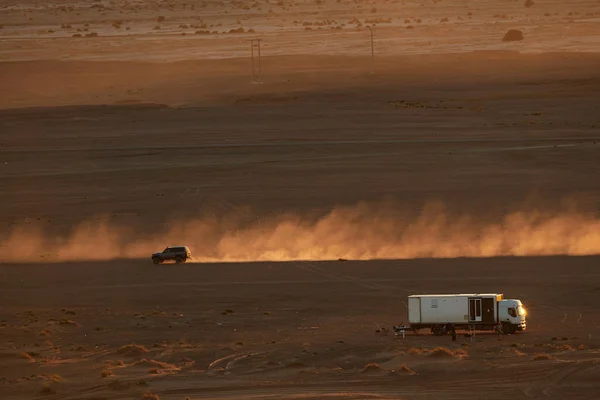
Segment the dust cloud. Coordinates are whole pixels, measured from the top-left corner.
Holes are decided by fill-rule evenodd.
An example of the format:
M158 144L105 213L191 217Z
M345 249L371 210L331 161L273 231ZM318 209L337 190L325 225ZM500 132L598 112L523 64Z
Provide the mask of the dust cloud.
M55 262L85 260L106 260L122 258L150 258L151 253L161 250L168 245L186 245L191 248L195 262L229 262L351 259L355 260L510 256L559 255L585 255L600 254L600 220L596 215L579 211L573 208L551 213L531 210L508 213L497 221L484 223L468 215L450 215L441 203L429 203L418 213L411 213L390 202L379 202L336 207L326 214L318 217L289 213L268 218L249 217L247 212L231 213L223 217L204 217L192 220L178 221L163 229L146 236L126 226L118 226L103 218L83 223L65 237L55 237L39 229L16 228L2 243L2 253L3 262Z

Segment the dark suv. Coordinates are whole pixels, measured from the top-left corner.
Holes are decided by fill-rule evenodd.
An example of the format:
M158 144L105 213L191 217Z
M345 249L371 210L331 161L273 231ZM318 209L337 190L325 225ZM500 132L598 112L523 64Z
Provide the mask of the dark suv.
M187 246L172 246L165 248L162 252L152 253L152 260L154 264L159 264L165 261L173 260L177 263L183 263L192 258L190 250Z

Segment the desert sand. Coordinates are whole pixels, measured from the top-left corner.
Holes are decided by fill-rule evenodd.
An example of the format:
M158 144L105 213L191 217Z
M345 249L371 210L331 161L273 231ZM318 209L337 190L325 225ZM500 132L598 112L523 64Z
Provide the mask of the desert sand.
M0 374L0 399L466 399L596 399L600 389L600 276L597 269L600 258L600 3L593 1L545 2L431 1L191 2L103 1L0 2ZM424 332L395 337L392 327L406 321L406 296L413 293L497 292L523 301L528 311L528 331L502 337L483 332L453 341ZM153 265L149 255L169 245L189 245L195 258L189 263ZM249 39L261 38L261 83L252 83ZM523 41L502 42L509 28L523 31ZM373 28L375 61L373 74L369 27Z

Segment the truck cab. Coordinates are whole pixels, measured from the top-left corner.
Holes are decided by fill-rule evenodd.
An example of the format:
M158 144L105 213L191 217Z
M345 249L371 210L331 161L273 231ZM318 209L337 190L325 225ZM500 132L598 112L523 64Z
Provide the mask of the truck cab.
M516 331L522 331L526 330L526 311L520 300L514 299L503 299L498 302L498 319L502 324L505 333L512 333Z

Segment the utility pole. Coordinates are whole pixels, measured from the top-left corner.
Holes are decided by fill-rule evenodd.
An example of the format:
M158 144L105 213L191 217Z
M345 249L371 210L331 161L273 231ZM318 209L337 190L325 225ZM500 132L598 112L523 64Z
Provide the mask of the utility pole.
M254 83L255 81L255 76L254 59L254 39L250 40L251 48L251 64L252 74L252 78L251 82Z
M252 74L252 83L261 83L261 51L260 44L262 39L250 39L251 48L251 52ZM257 53L258 75L257 79L255 68L254 51L255 46L257 49Z
M368 26L369 31L370 30L371 50L371 57L372 61L371 66L371 74L374 74L375 72L375 68L374 49L374 38L373 31L371 26Z

